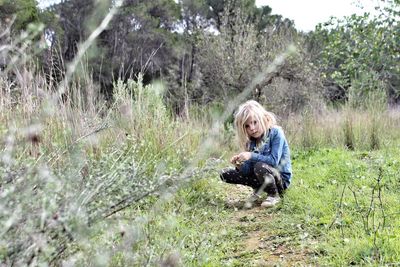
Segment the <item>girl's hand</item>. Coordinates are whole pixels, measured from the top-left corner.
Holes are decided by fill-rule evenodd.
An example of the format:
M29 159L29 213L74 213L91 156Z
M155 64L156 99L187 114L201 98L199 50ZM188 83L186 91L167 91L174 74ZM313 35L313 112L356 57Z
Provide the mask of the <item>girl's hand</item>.
M230 161L232 161L230 162L236 165L239 163L237 162L242 162L250 159L251 157L251 152L242 152L238 154L233 156Z
M235 165L239 164L237 163L240 162L239 157L239 155L234 155L230 160L231 163Z
M241 152L238 156L240 161L246 161L250 159L251 157L251 152Z
M242 161L239 160L239 155L234 155L231 159L230 161L238 170L242 164Z

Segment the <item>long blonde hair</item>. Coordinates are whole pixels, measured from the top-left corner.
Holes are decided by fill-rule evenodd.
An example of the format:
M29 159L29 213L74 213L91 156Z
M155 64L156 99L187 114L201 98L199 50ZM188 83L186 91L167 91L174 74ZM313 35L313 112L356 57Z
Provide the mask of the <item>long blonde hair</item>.
M235 114L235 118L234 123L236 128L239 145L242 149L248 151L249 149L249 144L250 140L245 127L245 123L251 115L259 123L264 133L272 127L277 125L277 121L274 114L265 110L257 101L253 100L249 100L239 106L239 107Z

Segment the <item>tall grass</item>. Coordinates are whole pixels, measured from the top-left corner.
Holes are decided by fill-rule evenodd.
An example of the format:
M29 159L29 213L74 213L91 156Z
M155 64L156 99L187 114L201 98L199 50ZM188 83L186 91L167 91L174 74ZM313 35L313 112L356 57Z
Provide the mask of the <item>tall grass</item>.
M399 130L400 125L396 107L389 107L387 100L388 99L384 85L375 79L368 79L368 77L362 77L355 80L349 89L348 100L344 105L337 107L332 107L324 105L318 105L318 109L307 108L300 114L296 114L288 117L284 123L292 144L299 147L308 149L322 147L345 147L351 150L372 150L390 146L397 143L398 135L396 134Z
M72 251L95 251L103 245L96 246L91 239L100 233L107 233L106 225L112 226L110 231L115 231L120 221L107 220L132 205L136 206L151 195L160 194L173 184L196 150L204 130L193 121L189 122L174 118L162 100L162 84L143 86L140 75L136 81L130 80L125 83L119 81L114 85L115 101L106 111L104 102L99 95L95 85L89 82L72 83L66 91L73 93L57 103L52 96L52 90L41 76L35 76L25 68L16 86L8 84L6 80L2 80L5 90L1 91L1 138L5 141L0 168L2 178L0 191L1 209L0 220L1 226L0 261L8 265L55 264L69 255L80 258ZM89 260L87 254L80 259ZM89 249L88 242L92 245Z
M287 120L283 122L283 126L286 131L289 141L293 146L306 149L329 147L345 147L350 149L363 150L377 149L381 147L389 147L394 144L398 144L400 124L398 108L394 107L379 111L366 109L346 108L339 109L335 108L328 108L323 111L315 111L302 114L289 116Z

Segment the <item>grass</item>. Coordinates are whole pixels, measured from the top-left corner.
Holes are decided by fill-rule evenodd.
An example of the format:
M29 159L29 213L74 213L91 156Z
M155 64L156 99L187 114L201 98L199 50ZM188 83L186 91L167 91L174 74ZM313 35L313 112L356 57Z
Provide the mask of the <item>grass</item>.
M372 151L353 151L341 148L322 148L307 151L301 150L293 150L293 163L295 175L292 186L286 193L282 203L275 208L267 210L256 208L249 210L238 210L227 207L226 200L237 193L236 186L221 184L216 177L204 181L208 190L200 190L196 195L198 205L193 206L192 219L196 220L200 214L208 213L210 208L215 210L213 217L204 217L200 227L196 227L197 231L213 235L217 234L218 239L210 239L209 246L215 248L208 251L207 261L198 262L184 261L186 266L250 266L271 265L308 265L331 266L366 265L372 266L395 265L400 262L399 245L400 235L397 208L400 204L397 195L400 186L399 177L400 158L396 152L398 148ZM237 199L242 199L246 196L236 196ZM186 203L188 208L192 203ZM253 247L250 242L256 242ZM206 228L201 227L206 224Z
M400 121L398 109L394 107L382 110L378 112L372 108L370 109L358 109L345 107L338 109L328 108L324 110L308 111L301 114L295 114L289 116L281 122L291 145L303 148L307 150L315 148L328 147L332 148L339 147L345 147L357 150L372 150L396 145L400 142L399 129Z
M118 98L106 114L93 113L65 104L54 104L47 98L39 99L32 88L26 88L24 96L32 101L24 101L23 97L11 100L9 95L9 104L16 99L15 106L1 106L2 138L5 142L5 147L2 151L0 169L2 177L0 201L1 205L0 221L3 228L0 245L0 261L6 264L27 264L54 263L66 258L76 261L87 256L81 256L83 251L88 251L88 255L101 247L93 243L87 248L88 238L92 243L99 234L109 235L120 221L105 219L143 199L163 191L171 186L166 182L179 178L193 156L203 131L200 127L192 127L192 123L174 119L161 101L161 95L154 91L156 86L141 86L139 79L139 83L130 82L126 85L116 86L117 93L127 92L124 98ZM140 100L131 98L134 94L141 95ZM33 101L35 105L25 108ZM100 254L100 261L104 261L104 257Z
M398 264L400 260L399 254L395 252L398 247L398 241L400 237L397 218L399 201L396 196L399 188L398 174L400 159L395 150L390 151L356 152L343 149L319 149L308 151L295 151L293 156L294 178L292 186L285 195L284 201L280 207L273 211L276 215L273 220L266 223L264 227L271 235L290 238L294 247L306 247L314 264L339 266L372 264L378 266L386 264Z
M188 185L153 214L148 226L144 231L146 237L136 245L147 247L156 258L160 256L156 251L162 251L161 261L175 260L186 266L258 266L263 264L292 265L310 265L335 266L359 265L380 266L400 263L400 256L398 252L400 236L397 208L400 204L397 195L400 186L399 177L400 158L394 149L371 151L352 151L340 148L321 148L307 151L301 150L293 150L293 163L295 175L292 186L287 192L282 203L274 209L237 210L227 205L227 199L233 195L240 199L246 197L234 195L238 193L233 185L222 184L215 173ZM251 250L245 247L254 233L258 240L257 246ZM130 263L120 257L121 263L112 262L111 266L122 266ZM137 217L137 213L130 210L123 214L128 218ZM148 213L146 208L138 212ZM146 264L134 260L134 264Z
M119 227L112 229L103 229L90 241L91 245L80 244L80 251L85 254L76 262L83 266L98 266L98 259L96 255L100 251L107 255L106 266L142 266L147 264L156 265L169 262L182 264L186 266L215 266L224 255L229 248L230 243L225 241L235 235L234 229L225 230L230 213L224 204L223 194L219 193L215 185L214 177L207 177L180 189L175 196L164 194L159 197L154 197L143 200L110 219L119 221Z
M207 157L229 158L232 148L232 130L228 123L213 131L213 138L205 144L207 129L211 127L215 107L203 118L198 107L192 114L190 121L174 117L162 101L162 86L158 84L145 87L138 76L138 81L118 82L114 85L115 103L105 112L102 104L93 103L90 112L66 104L57 106L47 98L39 98L34 88L27 88L17 101L10 95L3 95L0 120L0 131L5 142L0 169L3 179L1 185L1 224L0 261L9 264L67 263L85 266L110 266L176 264L187 266L228 266L261 265L265 263L288 264L300 263L322 265L375 265L394 264L399 262L398 200L400 159L398 155L400 118L395 110L383 111L379 114L356 110L332 110L289 117L283 125L293 151L294 180L281 205L271 210L240 211L227 205L227 198L241 198L231 185L221 184L217 171L229 164L217 160L206 162ZM257 241L260 246L252 250L249 241ZM351 142L353 151L344 146Z

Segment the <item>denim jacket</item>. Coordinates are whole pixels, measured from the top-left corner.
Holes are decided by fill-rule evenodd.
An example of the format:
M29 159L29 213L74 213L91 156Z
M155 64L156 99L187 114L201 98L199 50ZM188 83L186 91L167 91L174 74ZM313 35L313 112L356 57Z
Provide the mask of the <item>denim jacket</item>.
M278 127L274 127L267 131L262 138L262 141L260 145L256 146L256 140L250 140L249 149L251 153L251 158L243 163L240 168L240 171L245 175L250 175L254 173L254 164L257 162L261 162L266 163L271 166L275 168L280 172L285 188L289 187L291 181L292 173L291 163L290 156L290 150L286 139L282 129Z

